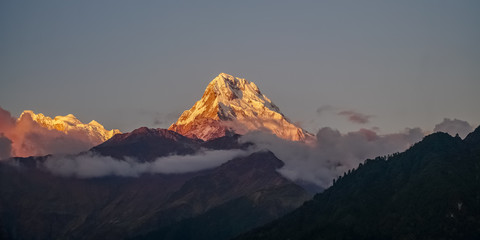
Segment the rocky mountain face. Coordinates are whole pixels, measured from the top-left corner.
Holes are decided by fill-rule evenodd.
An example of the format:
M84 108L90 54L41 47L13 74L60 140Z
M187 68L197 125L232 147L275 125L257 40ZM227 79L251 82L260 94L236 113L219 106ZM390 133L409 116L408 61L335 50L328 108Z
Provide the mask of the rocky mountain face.
M15 164L0 163L0 239L125 239L129 238L142 239L186 239L184 225L192 229L188 232L190 239L197 239L201 235L206 239L226 239L272 220L300 206L310 195L302 188L279 174L276 170L284 164L270 152L258 152L242 157L237 157L215 168L191 173L169 174L144 174L138 177L126 177L108 176L92 178L78 178L53 175L41 167L43 162L48 161L49 157L16 158L9 161ZM194 154L198 149L246 149L248 144L238 144L238 135L226 136L209 141L187 138L175 132L163 129L140 128L130 133L116 135L109 140L91 150L98 154L113 157L121 161L128 156L147 162L161 156Z
M319 194L295 211L265 226L240 236L237 240L256 239L266 240L271 239L426 239L480 239L480 126L463 140L459 137L453 137L445 133L434 133L404 152L365 161L355 171L350 171L335 181L332 187Z
M312 135L291 123L271 100L261 93L258 87L252 82L223 73L221 73L209 83L201 99L195 103L191 109L184 111L177 121L169 127L169 130L175 131L183 135L204 140L209 140L233 133L244 134L248 132L257 130L264 131L277 135L278 137L294 141L303 141L308 138L312 138Z

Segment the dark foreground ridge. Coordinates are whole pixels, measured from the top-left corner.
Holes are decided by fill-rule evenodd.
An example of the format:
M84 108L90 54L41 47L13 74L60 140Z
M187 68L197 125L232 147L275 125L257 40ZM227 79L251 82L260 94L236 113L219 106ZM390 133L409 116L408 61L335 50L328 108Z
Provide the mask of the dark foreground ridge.
M367 160L356 169L337 179L333 186L319 194L295 211L265 226L239 236L236 240L259 239L265 240L300 239L480 239L480 128L478 128L463 140L444 133L435 133L428 136L405 152L371 160Z

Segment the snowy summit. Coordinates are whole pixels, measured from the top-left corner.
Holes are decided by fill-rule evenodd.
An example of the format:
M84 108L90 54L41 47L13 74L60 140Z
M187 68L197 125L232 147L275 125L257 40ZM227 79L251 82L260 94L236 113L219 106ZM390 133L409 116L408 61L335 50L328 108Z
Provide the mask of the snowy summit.
M288 140L299 141L303 141L312 135L303 130L290 122L273 102L262 93L254 83L242 78L237 78L229 74L221 73L209 83L201 99L195 103L191 109L184 111L177 121L168 128L188 137L198 138L204 140L208 140L223 136L229 133L233 133L244 134L248 132L257 130L266 131Z

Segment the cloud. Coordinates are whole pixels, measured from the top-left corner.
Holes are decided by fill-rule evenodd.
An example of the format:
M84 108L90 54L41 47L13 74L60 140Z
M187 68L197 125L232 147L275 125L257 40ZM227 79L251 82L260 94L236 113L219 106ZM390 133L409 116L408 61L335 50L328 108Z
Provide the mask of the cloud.
M152 173L176 173L193 172L216 167L234 158L244 156L250 154L249 151L237 149L231 150L211 150L198 153L194 155L178 156L171 156L159 158L150 164L149 169Z
M369 123L370 118L374 116L370 115L366 115L352 110L348 110L346 111L342 111L338 113L338 115L345 116L347 117L350 122L360 124L364 124Z
M11 142L10 149L10 156L16 156L23 157L44 155L51 154L62 154L75 153L87 150L100 143L92 141L86 133L79 131L70 131L66 133L53 129L51 130L43 127L33 120L30 114L24 114L18 119L13 118L9 112L0 107L0 134ZM5 143L3 143L3 151L5 151Z
M469 133L473 131L473 127L467 122L462 120L456 119L452 120L448 118L444 118L444 120L440 123L436 125L435 124L434 132L445 132L453 136L457 135L458 133L461 138L465 138Z
M318 115L321 115L325 113L325 112L329 112L334 110L335 108L333 106L326 104L327 105L323 105L318 108L317 109L316 111Z
M175 155L159 158L152 162L140 162L132 158L126 158L126 160L120 160L107 156L103 156L90 152L73 156L57 156L49 157L42 165L43 168L54 174L64 176L83 178L87 178L111 176L136 177L146 173L165 173L163 174L194 172L216 167L234 158L244 156L250 154L250 151L234 149L236 150L208 150L202 151L194 155Z
M338 131L327 127L319 130L316 136L317 142L309 144L298 142L293 142L281 139L269 134L258 132L248 134L240 138L241 142L254 142L259 149L267 149L271 151L286 164L279 171L282 175L294 181L303 181L313 183L324 188L329 186L334 178L351 169L355 168L366 159L398 152L405 150L424 136L423 132L420 128L407 129L403 132L399 133L383 135L378 135L374 131L366 129L361 129L358 131L342 134Z

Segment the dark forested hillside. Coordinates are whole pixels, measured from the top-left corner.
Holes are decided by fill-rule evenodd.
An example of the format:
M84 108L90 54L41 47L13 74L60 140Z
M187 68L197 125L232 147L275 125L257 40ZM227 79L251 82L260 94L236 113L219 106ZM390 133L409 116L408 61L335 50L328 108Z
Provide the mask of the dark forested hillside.
M480 239L480 128L478 128L463 140L444 133L436 133L428 136L405 152L371 160L367 160L356 169L347 173L335 181L334 185L295 211L265 226L243 235L236 239L391 239Z

